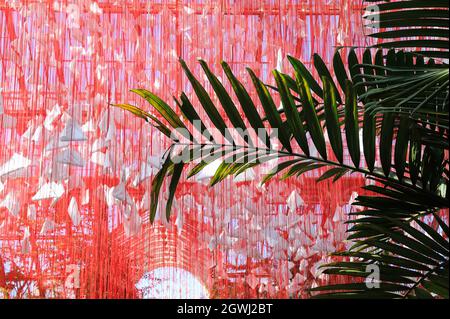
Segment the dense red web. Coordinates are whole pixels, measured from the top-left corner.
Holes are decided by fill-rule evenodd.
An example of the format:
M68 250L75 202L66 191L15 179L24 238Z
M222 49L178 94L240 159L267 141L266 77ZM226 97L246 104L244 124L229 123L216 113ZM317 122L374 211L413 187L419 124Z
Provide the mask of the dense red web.
M237 180L230 179L212 188L207 187L208 174L180 183L170 221L165 220L163 197L156 221L152 226L148 220L151 181L160 164L160 158L168 144L158 131L124 111L110 107L108 103L127 102L146 108L147 104L128 91L133 88L147 88L168 101L184 90L194 103L198 103L177 61L182 56L202 82L207 83L196 60L201 57L224 80L219 61L226 60L244 84L251 84L244 67L251 67L265 82L274 83L269 72L277 67L291 74L286 55L290 54L310 65L313 53L318 53L329 63L336 48L343 45L366 46L361 19L361 3L349 0L261 0L184 1L180 0L64 1L0 0L0 297L21 298L120 298L197 296L196 282L186 277L179 269L187 271L204 286L209 297L308 297L305 289L328 280L326 276L319 277L319 265L327 261L329 252L345 247L345 220L356 191L365 182L360 175L350 175L333 184L329 182L315 183L316 171L298 178L271 182L265 187L258 186L262 174L277 163L271 162ZM163 287L161 276L161 268L167 281Z

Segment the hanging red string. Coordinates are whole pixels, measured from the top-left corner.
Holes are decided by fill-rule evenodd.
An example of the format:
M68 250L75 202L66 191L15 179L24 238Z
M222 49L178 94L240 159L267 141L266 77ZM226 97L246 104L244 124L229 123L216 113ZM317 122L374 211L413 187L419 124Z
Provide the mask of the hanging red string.
M328 253L344 246L346 214L353 194L364 182L360 176L345 177L335 184L315 182L315 173L281 182L274 181L265 187L258 186L261 174L276 163L271 162L237 180L229 179L212 189L207 186L207 173L196 179L182 182L177 192L172 216L169 222L160 211L153 226L148 220L151 180L158 168L167 142L158 132L125 112L108 107L109 103L126 101L147 108L129 89L147 88L167 100L184 90L194 102L196 98L177 61L180 55L202 80L197 58L202 57L223 80L220 61L226 60L245 85L251 85L244 67L251 67L264 81L271 82L270 71L277 66L288 72L287 54L298 57L309 66L312 54L317 52L329 63L336 47L346 45L367 45L362 28L360 3L348 0L296 1L292 0L202 1L172 0L150 1L89 1L1 1L0 7L0 298L126 298L149 297L295 297L308 297L307 288L326 282L327 276L319 277L318 265L329 260Z

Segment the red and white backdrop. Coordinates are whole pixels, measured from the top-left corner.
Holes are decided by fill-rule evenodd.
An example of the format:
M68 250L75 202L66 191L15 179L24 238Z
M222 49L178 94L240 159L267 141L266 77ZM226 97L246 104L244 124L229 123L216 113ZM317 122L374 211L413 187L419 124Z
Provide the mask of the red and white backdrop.
M234 180L229 178L213 188L207 186L213 166L194 179L183 179L177 192L173 213L169 221L158 212L155 224L149 224L150 185L168 143L159 132L124 111L110 107L108 103L125 102L147 107L130 89L147 88L168 101L183 91L198 105L192 90L177 61L182 56L201 80L205 79L196 60L202 57L221 78L225 78L220 68L220 61L226 60L244 84L251 84L244 68L249 66L265 81L271 83L270 70L277 67L291 73L285 56L290 53L309 65L313 53L318 52L328 63L338 45L367 46L361 19L361 2L349 0L223 0L219 1L145 0L90 1L0 0L0 298L28 298L257 297L287 298L309 297L306 289L330 280L320 274L319 265L330 260L328 253L345 247L346 216L363 178L357 174L345 177L336 183L314 181L317 173L309 173L299 178L272 182L263 187L258 186L261 176L277 163L273 161ZM164 209L164 193L160 207Z

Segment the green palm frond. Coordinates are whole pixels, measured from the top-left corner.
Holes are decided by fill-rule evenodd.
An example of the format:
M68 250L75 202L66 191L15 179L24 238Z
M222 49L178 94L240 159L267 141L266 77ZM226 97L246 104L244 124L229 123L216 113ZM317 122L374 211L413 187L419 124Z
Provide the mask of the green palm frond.
M409 298L438 297L448 299L449 250L449 237L448 225L443 222L438 213L439 207L449 207L447 203L398 187L386 185L382 186L367 186L366 189L384 197L366 196L359 196L354 204L365 209L350 214L355 218L347 222L350 226L348 239L353 242L352 247L346 251L334 253L341 261L322 266L324 274L352 277L353 281L346 284L321 286L310 290L321 293L315 298L376 297ZM424 216L433 216L435 223L424 222Z
M374 32L368 35L381 40L375 47L388 48L407 48L414 49L410 52L422 55L422 56L449 59L449 35L448 31L449 21L449 2L445 0L436 0L430 1L425 0L391 1L365 1L371 4L366 7L367 14L364 17L367 22L365 26Z
M429 145L438 145L448 149L448 141L449 121L448 117L449 107L448 99L449 89L449 65L437 64L431 58L425 65L423 57L414 57L409 52L389 50L386 57L386 65L380 65L365 63L359 65L368 71L359 76L363 81L357 84L366 88L366 92L358 97L365 103L365 113L372 115L382 115L393 116L399 119L404 118L404 124L408 126L414 126L414 129L419 131L423 138L422 143Z
M247 129L261 124L264 118L267 126L262 129L276 129L283 149L275 149L269 144L256 147L258 141L253 141L247 136L240 145L226 134L225 118L221 115L222 111L199 81L195 77L186 64L181 60L182 65L193 87L200 104L214 127L225 137L226 143L221 144L214 141L204 144L190 139L184 147L184 151L191 150L195 147L218 147L222 150L216 153L214 159L228 159L222 163L212 180L213 185L229 176L239 174L249 168L260 164L266 155L283 157L292 156L298 160L285 168L284 177L298 176L307 171L320 167L330 167L321 180L333 177L335 181L349 171L358 172L410 187L415 184L422 191L430 190L434 192L448 181L442 179L443 170L429 170L427 165L410 166L406 158L408 147L416 150L409 124L384 115L380 120L381 124L380 135L376 129L376 116L364 116L362 121L359 110L364 107L357 100L357 90L351 80L344 79L344 103L339 105L337 88L328 72L322 71L322 105L314 100L314 92L311 87L309 77L305 72L300 61L289 56L295 74L293 78L274 70L277 93L283 104L283 112L280 113L268 88L250 69L248 71L264 112L261 117L256 110L256 103L224 62L223 67L243 110L252 114L252 118L242 117L237 105L205 63L200 62L225 114L233 118L232 123L236 128ZM169 124L172 128L182 128L186 130L184 137L189 138L194 135L177 115L176 110L151 93L142 89L132 90L146 99ZM431 146L413 156L417 163L422 163L422 158L440 165L444 160L443 153L437 153ZM183 94L178 105L186 119L192 123L200 118L189 99ZM207 166L205 159L196 157L195 160L204 160L189 173L190 178ZM252 156L259 160L254 163L235 163L238 156L242 159ZM141 116L146 116L147 112L116 105ZM344 145L348 150L352 161L344 163L343 158ZM382 167L375 166L378 143ZM327 133L330 141L331 150L327 149L325 141ZM311 156L311 147L317 148L318 156ZM397 144L393 151L391 146L395 140ZM344 137L340 129L342 124L345 131ZM366 161L361 162L361 153ZM271 178L262 179L267 183ZM173 143L179 143L179 139L175 139ZM363 140L359 133L363 131ZM312 138L309 142L307 134ZM188 162L195 161L191 157ZM207 128L203 122L202 127Z
M371 63L369 59L361 65L367 71L360 77L365 79L359 85L366 87L366 93L361 95L361 99L367 101L365 111L371 114L392 114L397 117L401 116L409 118L416 131L420 131L422 144L449 149L448 138L449 124L448 120L449 106L449 68L448 64L449 52L449 2L445 0L367 1L365 18L367 22L366 26L372 32L369 36L376 38L380 41L374 47L391 49L384 57L380 56L377 63ZM394 49L405 49L406 53L402 50L395 53Z

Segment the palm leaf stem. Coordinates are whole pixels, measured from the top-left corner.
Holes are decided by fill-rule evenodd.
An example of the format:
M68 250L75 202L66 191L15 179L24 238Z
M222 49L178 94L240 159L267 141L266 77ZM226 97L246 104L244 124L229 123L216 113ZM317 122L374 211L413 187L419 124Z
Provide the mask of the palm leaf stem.
M244 149L251 150L255 152L261 151L272 154L281 154L285 156L292 156L317 162L332 166L337 166L348 169L354 172L356 172L383 180L386 180L394 184L404 187L408 188L415 191L431 197L442 205L442 207L446 207L447 203L446 199L439 196L426 191L413 185L398 180L394 178L388 177L382 174L379 174L374 171L370 171L362 168L358 168L353 166L336 162L330 160L326 160L318 157L310 156L300 153L277 150L270 148L252 147L245 145L228 144L212 143L172 143L170 147L171 148L176 145L193 146L199 146L226 147L230 147L235 150L240 149Z

